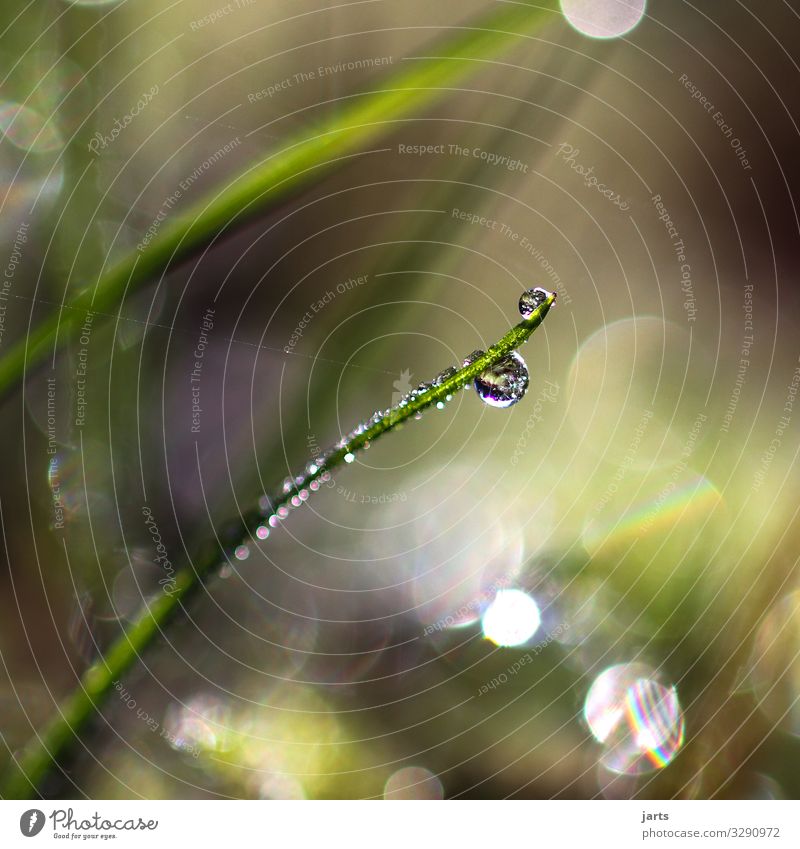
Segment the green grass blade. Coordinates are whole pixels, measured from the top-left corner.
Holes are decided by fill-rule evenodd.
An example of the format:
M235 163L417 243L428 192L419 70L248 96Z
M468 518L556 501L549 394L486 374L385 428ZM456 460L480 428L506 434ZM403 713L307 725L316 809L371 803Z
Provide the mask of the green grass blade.
M115 314L127 289L129 294L214 237L316 179L342 159L365 148L396 122L422 110L476 70L476 63L469 60L492 58L517 41L520 34L541 23L553 10L553 0L543 0L537 4L500 3L481 19L458 28L458 35L432 48L436 57L408 61L378 89L346 99L347 105L334 116L320 121L315 131L298 136L243 172L217 194L182 213L160 231L149 244L119 262L71 299L55 314L48 317L0 359L0 396L20 382L25 371L51 355L79 329L87 312Z
M198 557L195 562L177 571L169 594L160 595L143 608L129 627L83 675L76 689L60 706L54 718L14 759L0 786L1 798L26 798L34 794L56 763L75 742L78 734L117 682L184 604L221 563L229 560L237 546L256 537L258 527L276 523L287 516L293 503L297 506L302 503L314 483L329 476L333 470L345 463L345 459L423 411L455 394L481 373L521 346L543 321L557 296L552 294L527 318L512 328L486 352L450 376L411 399L388 410L370 425L358 428L297 477L291 487L284 487L264 504L228 524Z

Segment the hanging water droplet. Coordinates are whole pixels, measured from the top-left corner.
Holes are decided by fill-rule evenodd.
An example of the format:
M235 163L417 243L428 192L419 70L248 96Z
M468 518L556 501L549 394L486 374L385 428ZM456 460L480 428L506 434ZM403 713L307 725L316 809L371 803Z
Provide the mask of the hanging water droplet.
M263 540L268 538L270 532L268 528L263 525L259 525L256 530L256 535L258 539Z
M284 494L288 494L292 489L294 485L294 481L292 477L286 477L283 482L282 486L282 490Z
M436 407L438 410L442 410L446 407L444 401L441 401L437 402Z
M349 464L355 461L355 456L351 451L344 456L344 461Z
M522 316L526 319L530 317L536 309L545 302L551 293L540 287L529 289L522 293L519 302L519 310Z
M502 359L476 377L474 382L475 388L480 398L490 406L501 408L508 407L518 402L524 395L527 390L529 382L529 376L527 367L522 357L517 352L513 352L508 356Z
M238 546L235 550L235 555L236 559L242 561L247 559L250 553L249 549L247 545L242 544Z
M484 356L485 352L479 349L477 349L464 358L463 362L463 366L467 367L472 364L480 358Z

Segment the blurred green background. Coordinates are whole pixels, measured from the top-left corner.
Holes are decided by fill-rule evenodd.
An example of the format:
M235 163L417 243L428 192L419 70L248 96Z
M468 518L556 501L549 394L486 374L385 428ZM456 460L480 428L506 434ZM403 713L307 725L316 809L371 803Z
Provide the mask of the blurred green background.
M532 285L555 290L559 301L523 353L531 373L527 398L507 411L487 408L469 391L373 446L259 545L214 578L125 678L43 789L46 796L106 798L355 798L400 794L457 797L798 797L800 596L797 579L798 436L797 144L798 4L649 1L642 21L618 38L591 38L566 21L558 6L503 54L476 63L472 76L416 116L386 123L378 143L124 300L118 316L99 316L3 401L0 727L4 762L34 732L164 576L145 506L175 567L219 526L357 423L476 348L488 348L516 319L519 294ZM71 3L6 1L0 29L0 233L4 271L0 354L117 258L141 248L178 211L218 191L231 177L411 62L417 62L495 3L374 0L342 4L296 0ZM602 672L637 664L678 699L645 709L644 725L664 730L665 762L608 767L619 752L600 742L586 696ZM522 646L499 647L483 637L479 619L500 585L522 588L540 607L541 628ZM592 703L614 725L621 717L619 681Z

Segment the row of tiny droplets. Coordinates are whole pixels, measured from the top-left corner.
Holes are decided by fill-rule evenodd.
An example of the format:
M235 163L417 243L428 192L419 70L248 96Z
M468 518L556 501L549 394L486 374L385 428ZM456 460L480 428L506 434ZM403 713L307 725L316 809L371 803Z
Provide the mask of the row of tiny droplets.
M330 469L343 460L347 463L354 462L356 450L369 448L370 441L410 415L405 409L413 405L415 418L420 418L423 410L434 404L441 410L452 398L454 393L470 383L483 369L475 364L486 352L476 349L464 359L461 370L451 366L443 370L430 382L422 382L408 393L394 406L383 411L377 411L365 422L359 423L348 435L341 438L334 446L308 462L302 475L285 477L280 493L273 498L263 495L259 500L258 509L243 516L244 527L239 523L234 523L240 533L231 526L222 543L227 555L231 550L238 561L249 557L249 546L241 540L253 534L260 540L268 538L271 528L275 528L289 513L309 499L310 495L331 479ZM538 307L543 303L538 300L537 309L523 312L526 322L540 322ZM536 293L544 290L527 290Z

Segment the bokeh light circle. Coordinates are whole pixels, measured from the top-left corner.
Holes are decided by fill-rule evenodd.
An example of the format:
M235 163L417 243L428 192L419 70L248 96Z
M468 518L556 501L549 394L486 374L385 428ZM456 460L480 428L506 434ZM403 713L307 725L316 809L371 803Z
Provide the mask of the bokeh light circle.
M695 367L692 341L687 329L660 317L641 315L620 320L602 327L585 339L573 360L568 374L569 422L582 441L582 448L609 464L627 469L644 469L673 464L681 458L688 434L697 429L697 409L694 400L702 391L703 371ZM700 426L697 440L704 434Z
M63 148L63 138L53 120L49 120L34 109L15 102L0 100L0 136L18 148L33 153L52 153Z
M541 613L535 600L522 590L500 590L484 614L482 624L485 637L498 646L516 646L525 644L538 630L541 622Z
M388 800L442 800L444 795L442 785L438 778L429 770L421 767L405 767L392 774L386 783L384 791L384 798Z
M596 678L587 695L584 707L584 717L594 738L605 747L599 763L612 772L633 775L655 771L668 765L681 748L684 738L684 718L675 687L667 687L658 682L653 671L643 663L613 665Z
M772 607L759 625L751 654L749 669L749 678L760 708L766 717L776 726L793 735L800 735L800 591L793 591L782 598Z
M565 18L572 27L582 34L593 38L604 39L619 37L631 31L644 17L646 6L646 0L561 0L560 5Z

